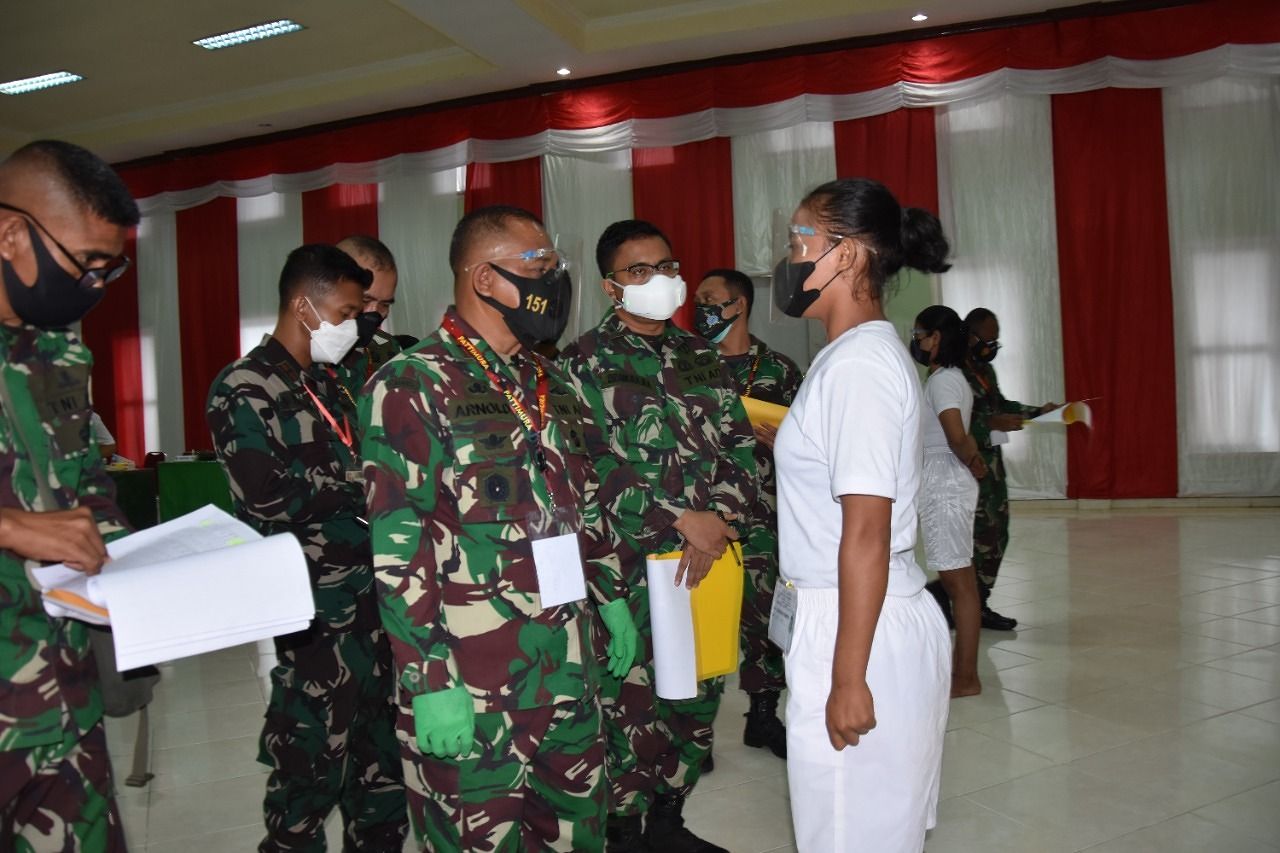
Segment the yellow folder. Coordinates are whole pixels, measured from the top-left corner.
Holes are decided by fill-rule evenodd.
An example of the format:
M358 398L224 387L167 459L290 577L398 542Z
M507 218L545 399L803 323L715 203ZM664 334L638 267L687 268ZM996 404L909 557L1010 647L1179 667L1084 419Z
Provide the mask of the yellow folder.
M696 662L697 679L702 680L734 672L738 669L739 651L739 637L744 576L741 545L734 541L719 559L714 562L707 576L690 594ZM681 551L651 556L655 560L680 559Z
M788 412L788 407L749 397L743 396L741 400L749 420L753 426L767 425L777 429Z

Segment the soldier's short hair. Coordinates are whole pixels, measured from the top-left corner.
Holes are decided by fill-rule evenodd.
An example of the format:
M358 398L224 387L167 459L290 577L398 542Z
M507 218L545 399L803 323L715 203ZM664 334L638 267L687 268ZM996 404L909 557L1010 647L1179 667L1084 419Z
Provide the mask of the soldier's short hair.
M598 240L596 250L596 260L602 277L606 277L614 270L613 266L617 253L622 245L634 239L652 237L659 237L670 247L671 243L665 234L654 224L644 220L632 219L616 222L608 226Z
M349 255L335 246L323 244L307 244L293 250L287 258L279 280L280 311L284 311L292 299L302 292L309 297L325 297L342 279L357 282L362 290L366 290L372 282L373 277L370 271L362 267Z
M535 214L523 208L509 205L492 205L475 209L467 214L458 222L452 235L449 254L449 261L451 269L455 275L460 274L462 263L476 242L487 237L505 232L513 220L530 222L543 229L543 223Z
M37 140L20 147L6 160L7 164L41 170L52 174L65 191L80 204L102 219L114 225L127 228L136 225L140 219L140 212L134 199L124 182L112 167L96 155L81 146L59 140Z
M385 244L375 237L363 234L356 234L345 237L335 245L358 260L366 259L373 270L395 272L397 269L394 257L390 250Z
M703 280L715 277L723 278L727 288L733 298L742 297L746 300L747 315L750 314L754 303L755 287L749 276L739 270L728 268L717 268L709 271L703 276Z

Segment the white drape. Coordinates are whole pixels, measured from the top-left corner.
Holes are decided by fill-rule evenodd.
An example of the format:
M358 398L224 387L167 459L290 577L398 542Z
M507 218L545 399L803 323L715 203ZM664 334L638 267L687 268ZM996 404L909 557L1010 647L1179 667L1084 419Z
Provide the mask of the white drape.
M174 212L160 212L143 218L137 230L139 326L144 413L145 450L176 454L186 450L182 405L183 386L181 361L182 343L180 338L176 234L176 221Z
M736 268L762 280L771 275L782 245L780 232L805 193L836 176L833 125L825 122L810 122L782 129L736 136L731 140ZM790 318L773 306L771 290L760 288L750 327L755 334L805 367L824 342L823 329L815 322Z
M549 154L542 157L543 199L547 231L556 238L564 256L569 260L574 288L573 308L567 329L561 340L562 346L598 324L610 304L600 286L601 277L595 259L596 241L608 224L633 217L631 153L627 150L588 154L563 155Z
M406 170L380 184L378 216L380 240L387 245L396 259L399 281L395 301L385 328L392 334L408 334L421 339L437 328L445 310L453 301L453 276L448 263L449 244L454 229L463 212L463 170L455 166L434 172Z
M995 98L938 108L936 125L941 219L952 246L953 269L941 276L940 290L943 301L963 317L974 307L987 307L999 317L1003 349L995 365L1006 397L1031 404L1063 400L1064 386L1054 198L1050 97L1006 95ZM1011 494L1016 497L1060 498L1066 495L1066 456L1064 427L1030 427L1014 435L1004 450Z
M1236 78L1167 89L1163 92L1168 200L1175 323L1180 495L1280 495L1280 126L1280 80Z
M301 196L296 193L272 193L264 196L237 199L237 244L240 329L240 355L244 354L260 343L262 336L274 329L279 307L278 280L288 254L303 243Z

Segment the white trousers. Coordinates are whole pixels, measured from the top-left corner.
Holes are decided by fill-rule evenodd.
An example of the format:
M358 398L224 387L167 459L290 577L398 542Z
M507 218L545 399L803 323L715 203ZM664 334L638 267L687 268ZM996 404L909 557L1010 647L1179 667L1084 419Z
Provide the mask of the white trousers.
M925 590L907 597L887 596L876 629L866 677L875 708L876 727L856 744L838 752L830 745L825 718L838 617L837 589L799 589L793 637L786 659L788 778L796 842L798 853L835 853L854 850L863 853L921 853L927 829L935 826L943 742L948 710L951 667L951 637L939 608Z

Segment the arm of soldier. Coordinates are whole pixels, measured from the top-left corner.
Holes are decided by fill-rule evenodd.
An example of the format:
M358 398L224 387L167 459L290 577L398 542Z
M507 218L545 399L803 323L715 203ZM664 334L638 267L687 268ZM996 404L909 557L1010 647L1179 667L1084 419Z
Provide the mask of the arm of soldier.
M362 504L361 485L332 477L320 471L312 471L302 478L291 469L287 458L288 446L276 428L280 418L277 404L259 384L248 379L242 380L232 374L215 383L210 393L206 415L216 451L227 473L232 493L253 517L268 521L303 523L326 520L341 515Z
M412 696L464 686L453 653L443 607L443 566L438 563L432 518L437 506L439 484L444 461L444 445L426 394L413 380L393 375L377 379L359 401L362 457L375 577L381 616L389 637L401 688Z
M564 363L572 386L585 410L584 438L589 456L594 462L598 483L597 497L613 533L640 554L657 549L669 536L669 529L688 508L681 498L668 499L656 494L651 486L629 465L615 455L606 437L607 423L603 394L582 362L567 359Z
M104 542L109 542L128 534L132 529L117 503L115 484L106 471L106 461L91 438L91 446L83 458L78 503L90 509L97 525L98 531Z
M724 382L718 392L720 399L720 451L712 476L710 509L735 514L742 525L748 523L751 508L757 498L759 486L758 474L754 456L756 443L754 435L740 398L734 391L726 367L722 367Z

